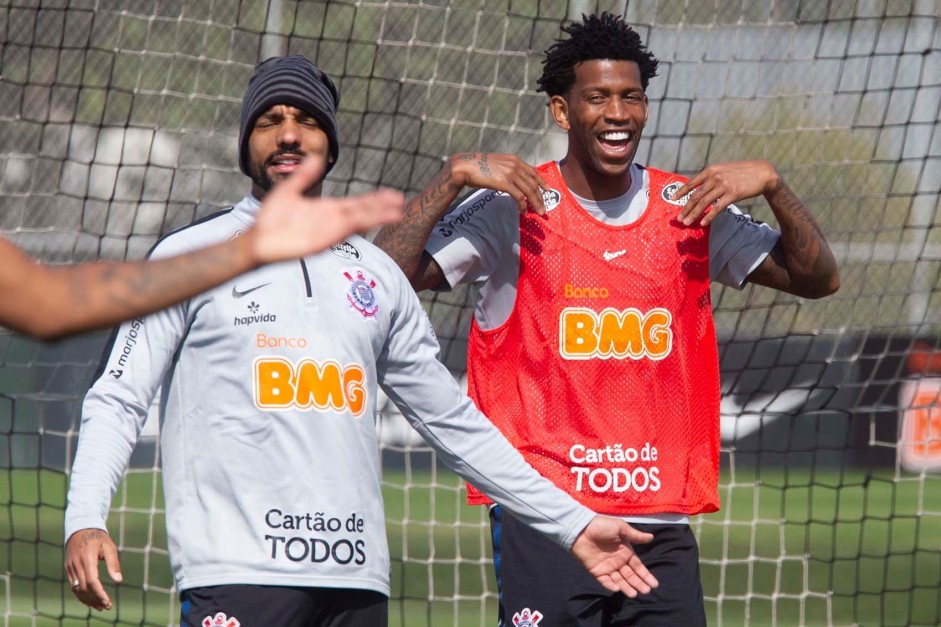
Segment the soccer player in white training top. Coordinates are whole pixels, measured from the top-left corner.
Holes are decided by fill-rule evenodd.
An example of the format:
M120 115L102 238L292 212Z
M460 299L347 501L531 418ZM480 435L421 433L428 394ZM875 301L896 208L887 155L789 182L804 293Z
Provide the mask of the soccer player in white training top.
M377 387L381 387L450 467L577 558L606 589L637 595L658 585L630 548L651 538L615 518L599 517L537 474L466 397L437 358L439 347L417 296L392 260L362 237L353 236L323 252L256 270L184 302L118 328L98 379L86 396L77 455L72 470L66 515L66 569L80 601L101 610L112 606L98 575L98 562L103 558L113 579L121 579L117 552L105 529L109 506L154 396L162 385L160 438L169 552L174 577L181 594L183 625L226 624L296 626L373 627L387 624L390 564L381 491L377 426ZM241 170L252 180L252 192L232 209L173 233L156 245L155 258L226 240L252 226L261 200L274 182L291 176L305 155L335 162L339 151L336 111L340 96L332 81L302 56L270 58L256 68L243 102L239 148Z

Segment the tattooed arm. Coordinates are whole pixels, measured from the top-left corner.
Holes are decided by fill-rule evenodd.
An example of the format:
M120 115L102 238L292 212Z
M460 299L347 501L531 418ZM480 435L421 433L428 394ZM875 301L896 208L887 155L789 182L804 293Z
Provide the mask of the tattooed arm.
M712 165L706 168L676 192L677 199L690 194L679 216L686 226L698 222L703 226L709 224L716 215L730 205L744 199L764 195L779 224L781 238L764 261L747 278L751 282L806 298L818 298L832 294L839 288L840 280L836 262L819 224L771 163L759 160Z
M351 234L399 219L404 199L397 191L385 190L351 198L307 198L302 193L319 177L322 167L309 159L294 175L275 187L266 197L254 228L239 238L179 257L150 262L105 262L56 267L37 264L10 242L0 239L0 324L43 339L58 338L70 333L103 327L159 310L211 288L260 265L314 253L344 239Z
M499 190L513 196L521 213L531 209L542 215L544 208L540 187L548 187L536 170L513 154L460 153L449 158L438 173L417 196L408 202L405 208L405 217L402 222L384 227L376 236L374 243L385 251L401 268L416 291L442 287L445 280L441 268L424 249L432 230L458 196L465 186Z

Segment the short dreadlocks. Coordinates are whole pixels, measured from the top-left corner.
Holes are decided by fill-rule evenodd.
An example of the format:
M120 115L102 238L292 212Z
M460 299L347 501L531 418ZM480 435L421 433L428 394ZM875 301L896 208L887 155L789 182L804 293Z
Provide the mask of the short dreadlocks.
M547 49L542 76L537 81L537 91L546 92L550 96L566 94L575 81L575 66L583 61L598 60L632 61L637 63L640 69L642 87L646 90L649 80L657 75L658 61L646 48L637 32L624 22L622 17L604 11L601 15L582 15L582 21L563 26L561 30L570 36L567 40L559 39Z

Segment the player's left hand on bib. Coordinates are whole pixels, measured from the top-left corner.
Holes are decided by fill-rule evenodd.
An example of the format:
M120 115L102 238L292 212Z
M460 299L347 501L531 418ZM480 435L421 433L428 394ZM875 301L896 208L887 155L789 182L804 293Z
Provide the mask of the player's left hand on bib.
M648 593L659 585L657 580L644 565L634 550L632 544L648 544L653 538L652 534L638 531L622 520L606 516L596 516L585 528L574 542L572 548L573 553L593 576L607 589L615 592L619 591L632 598Z
M503 192L513 198L521 215L530 211L544 216L546 209L542 192L550 187L535 168L514 154L484 153L459 153L448 159L452 181L460 187L466 186L479 189L492 189Z
M780 175L771 163L763 160L754 160L709 165L674 193L674 200L689 195L677 218L687 226L695 224L705 227L720 213L734 203L766 193L779 183Z

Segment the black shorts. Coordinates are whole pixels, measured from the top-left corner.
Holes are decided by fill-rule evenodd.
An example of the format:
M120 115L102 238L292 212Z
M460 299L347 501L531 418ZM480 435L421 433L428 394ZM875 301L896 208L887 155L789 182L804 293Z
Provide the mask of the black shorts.
M650 593L633 599L619 593L612 593L600 585L571 553L515 519L504 510L493 508L491 514L495 561L500 597L500 616L505 626L522 625L528 619L532 625L557 627L674 626L691 627L704 626L706 622L702 587L700 579L698 547L692 530L686 524L631 524L637 529L655 534L651 544L634 546L639 557L661 584ZM543 616L538 621L533 618L536 611Z
M181 592L181 627L190 627L325 627L386 627L388 623L388 597L378 592L365 590L253 585L223 585L189 589Z

